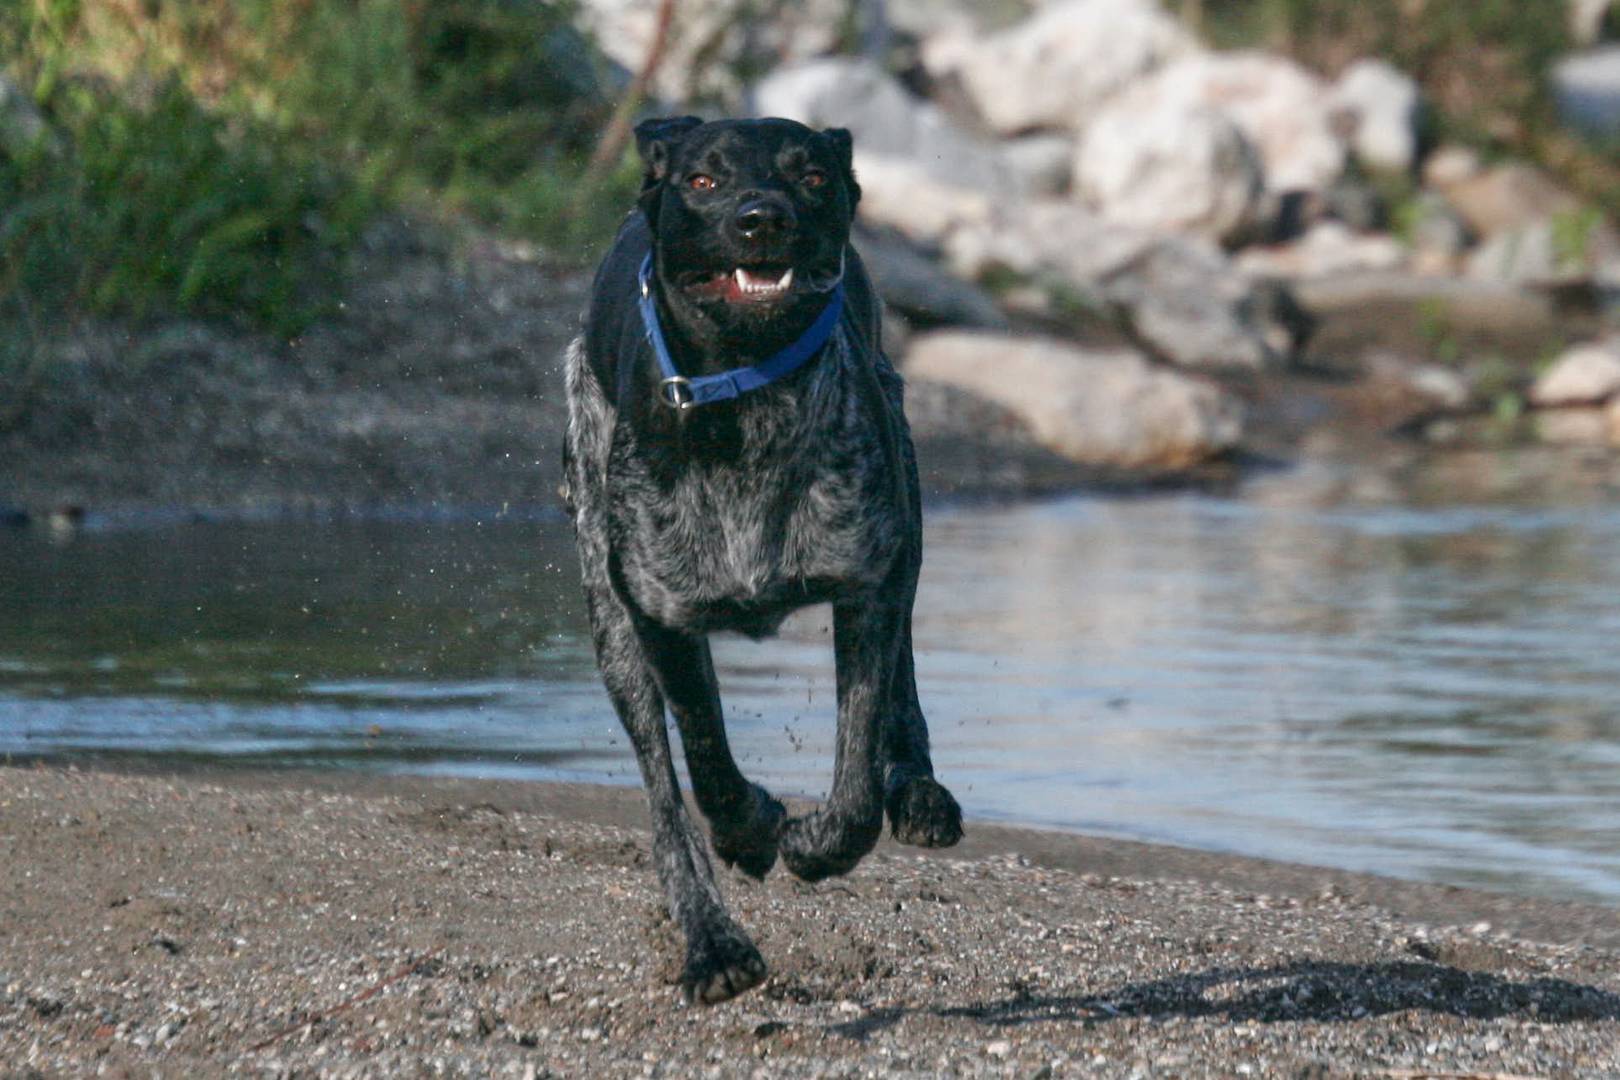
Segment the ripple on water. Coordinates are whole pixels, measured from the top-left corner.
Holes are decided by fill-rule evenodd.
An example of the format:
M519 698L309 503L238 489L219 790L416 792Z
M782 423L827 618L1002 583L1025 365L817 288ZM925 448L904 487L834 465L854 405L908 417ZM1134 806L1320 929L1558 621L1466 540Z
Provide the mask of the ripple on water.
M1179 496L946 509L931 514L914 634L937 766L971 814L1502 889L1620 902L1620 654L1620 510L1607 507L1301 507ZM537 518L493 526L424 520L323 526L231 525L91 531L65 547L20 534L0 535L0 754L124 756L636 783L636 771L596 679L564 523ZM773 642L716 641L733 747L749 774L784 792L824 793L830 776L834 692L827 611L796 615Z

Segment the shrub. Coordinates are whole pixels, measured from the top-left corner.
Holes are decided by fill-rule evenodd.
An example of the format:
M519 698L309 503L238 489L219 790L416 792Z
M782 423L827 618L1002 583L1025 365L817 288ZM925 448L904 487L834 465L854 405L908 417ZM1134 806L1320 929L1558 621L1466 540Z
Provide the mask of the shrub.
M56 135L0 160L0 293L39 309L144 316L169 309L241 314L289 333L315 313L319 296L329 295L342 250L369 209L367 200L337 174L301 162L268 133L243 131L230 135L175 82L165 83L137 106L88 83L59 83L45 104Z

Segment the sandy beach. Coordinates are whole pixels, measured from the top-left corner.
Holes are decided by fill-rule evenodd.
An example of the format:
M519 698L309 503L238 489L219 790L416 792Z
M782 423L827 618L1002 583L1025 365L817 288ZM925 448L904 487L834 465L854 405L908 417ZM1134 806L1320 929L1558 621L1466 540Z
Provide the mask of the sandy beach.
M683 1008L669 979L678 967L677 939L661 916L636 790L314 773L210 772L147 775L35 766L0 770L0 1076L1043 1076L1620 1076L1620 910L1507 897L1218 855L971 823L968 843L942 856L885 845L852 876L811 888L776 870L763 885L728 875L722 887L772 968L764 987L722 1006Z

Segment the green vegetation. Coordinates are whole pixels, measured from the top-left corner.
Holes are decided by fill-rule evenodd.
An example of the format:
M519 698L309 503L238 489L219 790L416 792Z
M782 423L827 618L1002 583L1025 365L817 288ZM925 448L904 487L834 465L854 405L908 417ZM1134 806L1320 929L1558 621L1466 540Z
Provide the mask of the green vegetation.
M51 117L70 137L49 136L0 160L0 207L5 207L0 236L0 286L15 310L25 304L37 312L113 312L140 317L174 308L214 313L241 312L283 331L293 331L313 311L312 298L330 284L341 251L368 210L368 202L350 183L300 162L277 139L227 138L221 121L205 113L172 81L155 90L150 101L137 108L81 84L62 85L51 95Z
M31 141L0 132L0 319L13 343L33 337L26 329L85 314L152 315L177 311L237 315L290 334L330 300L346 253L369 218L385 208L483 222L568 252L583 236L607 234L633 192L634 172L623 170L576 198L585 158L611 106L604 65L571 25L565 4L548 0L444 0L418 5L389 0L233 0L153 0L124 4L55 0L17 0L0 8L0 69L37 106L49 130ZM15 343L0 358L0 381L31 363Z

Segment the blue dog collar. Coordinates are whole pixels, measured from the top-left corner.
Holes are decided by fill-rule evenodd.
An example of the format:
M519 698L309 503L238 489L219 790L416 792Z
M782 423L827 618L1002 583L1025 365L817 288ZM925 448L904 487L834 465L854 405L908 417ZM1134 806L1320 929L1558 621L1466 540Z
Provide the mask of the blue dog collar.
M647 339L653 350L662 375L658 395L666 405L679 410L736 398L749 391L761 388L798 370L830 340L841 318L844 296L842 280L835 286L826 306L803 335L783 349L759 364L708 375L690 377L682 376L675 366L660 326L652 290L653 256L649 253L640 267L638 304Z

